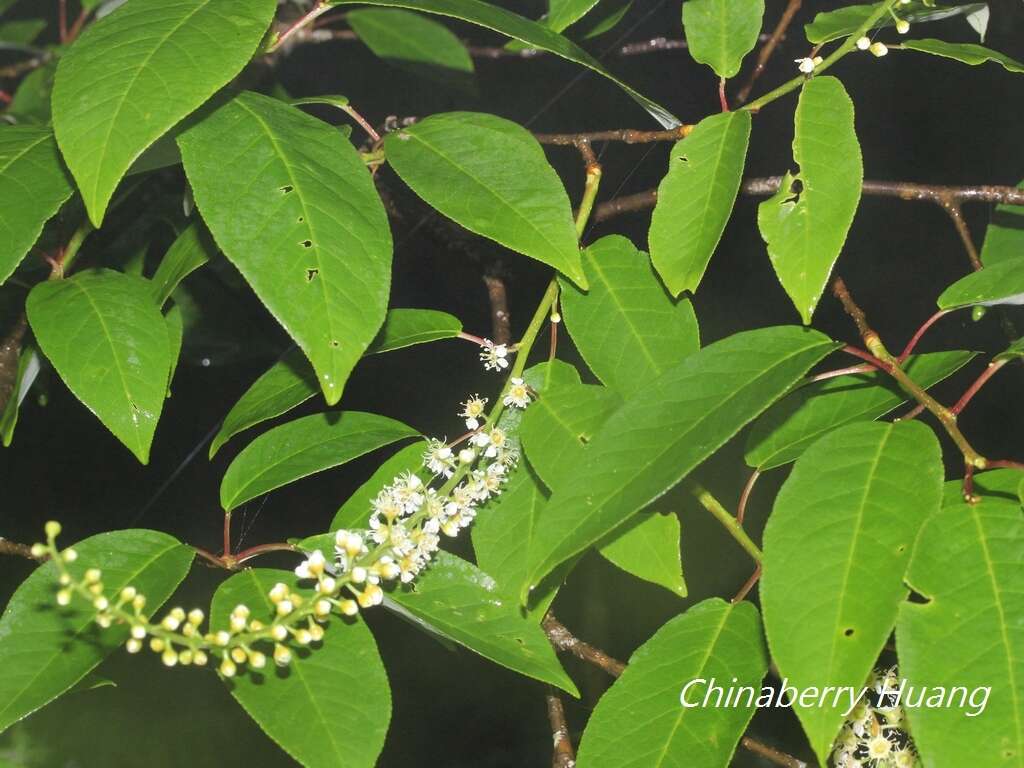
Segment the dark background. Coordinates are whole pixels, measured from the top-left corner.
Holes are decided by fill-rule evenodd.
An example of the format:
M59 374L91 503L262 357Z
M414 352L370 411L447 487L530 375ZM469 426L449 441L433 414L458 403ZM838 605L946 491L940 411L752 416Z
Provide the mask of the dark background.
M219 551L218 483L231 459L257 431L235 439L210 463L204 442L242 392L289 344L284 335L226 265L213 265L185 281L203 325L187 334L184 357L157 432L151 464L142 468L54 376L44 379L45 405L33 394L25 404L13 447L0 453L0 535L23 542L38 539L45 519L62 520L67 542L104 530L133 526L159 528L210 550ZM1023 81L994 64L974 68L921 54L893 52L884 59L853 53L834 68L855 101L866 178L945 184L1017 184L1024 175L1020 125ZM118 653L99 670L119 686L67 696L0 737L0 755L22 755L30 766L276 766L292 764L241 712L212 673L163 669L151 655L129 659ZM549 764L551 739L541 686L460 649L452 652L382 610L369 614L392 682L395 709L381 766L533 766ZM300 46L271 73L294 96L342 92L376 125L389 115L420 116L456 109L492 112L543 132L658 126L611 83L556 58L476 60L480 97L461 96L382 63L357 41ZM932 204L864 197L837 269L890 347L899 349L933 309L940 290L970 269L947 214ZM661 506L681 514L683 565L691 596L684 600L626 575L597 557L584 558L557 599L554 610L574 632L623 660L667 619L707 596L731 596L750 574L751 562L708 516L682 493L670 493ZM429 213L386 168L381 175L382 192L394 202L395 267L392 306L431 307L455 313L473 334L491 332L482 270L499 269L507 280L515 333L521 332L549 277L542 266L454 229ZM471 345L450 341L368 358L350 379L341 407L385 413L436 436L458 431L457 403L472 391L493 392L497 378L483 376ZM741 197L695 301L705 343L745 328L800 321L771 270L755 221L757 200ZM236 547L323 531L340 504L388 453L378 453L250 502L235 514ZM690 123L718 110L715 76L681 50L632 57L602 56L613 72ZM961 420L980 452L1021 459L1022 414L1016 403L1022 374L1016 365L991 381ZM595 146L604 167L601 201L656 186L665 171L668 144ZM793 93L756 116L746 175L779 175L791 164ZM598 57L622 42L681 35L678 1L637 0L627 19L612 32L586 45ZM994 316L975 324L962 312L942 321L921 349L964 348L997 351L1005 344ZM754 92L755 96L796 74L792 60L808 53L799 24L841 3L807 2ZM746 477L741 436L697 473L731 508ZM1024 59L1024 10L1019 2L995 0L986 46ZM759 714L752 729L761 739L811 759L795 719L776 712ZM609 680L565 657L584 698L567 706L575 738ZM614 231L645 247L649 211L592 226L587 242ZM198 566L175 602L202 605L225 574ZM572 148L549 148L548 155L576 201L583 185L579 157ZM839 339L856 340L855 330L832 299L825 297L813 325ZM762 478L748 511L756 539L785 469ZM962 18L914 28L911 35L978 42ZM181 205L180 168L153 179L152 205ZM108 261L124 247L123 238L103 232L90 239L82 263ZM31 563L0 560L0 605L31 570ZM983 365L977 362L935 390L941 400L951 402ZM991 212L986 205L966 208L970 228L979 246ZM458 34L481 44L502 42L485 31L452 23ZM773 27L785 3L769 0L765 28ZM154 231L151 258L159 258L170 234ZM540 16L540 2L508 4L526 15ZM564 333L559 356L579 362ZM39 15L33 1L20 4L17 15ZM288 417L324 408L319 398ZM761 764L741 751L736 764ZM730 91L745 80L752 55ZM951 477L957 476L955 453L949 451Z

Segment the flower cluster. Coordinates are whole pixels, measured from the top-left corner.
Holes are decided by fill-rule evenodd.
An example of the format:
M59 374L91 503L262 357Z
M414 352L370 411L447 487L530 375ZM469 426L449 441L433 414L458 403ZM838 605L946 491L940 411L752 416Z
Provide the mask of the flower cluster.
M914 768L919 765L918 755L909 733L904 710L897 701L888 700L894 694L882 692L897 690L899 686L896 667L874 670L869 681L869 688L865 700L861 700L848 715L834 744L831 758L834 768Z
M74 548L60 551L55 543L62 527L52 520L44 526L48 543L33 545L33 556L53 558L59 573L58 605L67 606L76 596L91 603L98 626L127 625L130 629L125 649L135 654L146 645L168 665L207 665L211 658L219 659L218 670L223 677L234 677L244 665L257 670L266 667L270 658L279 666L287 666L293 658L288 643L306 647L323 639L324 625L333 612L348 617L384 601L383 582L411 582L429 563L439 547L442 535L453 537L473 522L479 506L500 492L518 458L505 431L484 414L487 400L474 395L464 403L461 414L470 430L468 445L457 451L443 440L429 440L422 464L432 477L425 482L417 472L403 472L377 494L371 505L367 531L338 530L334 537L334 556L329 560L320 549L312 552L294 570L299 580L315 582L310 591L297 591L279 582L267 592L274 609L269 619L254 618L244 603L234 607L223 629L202 631L204 611L173 607L159 622L144 613L147 598L129 585L109 595L99 568L89 568L76 580L67 567L79 558ZM509 380L500 407L524 408L532 401L532 392L520 377ZM492 347L496 368L507 367L505 346Z

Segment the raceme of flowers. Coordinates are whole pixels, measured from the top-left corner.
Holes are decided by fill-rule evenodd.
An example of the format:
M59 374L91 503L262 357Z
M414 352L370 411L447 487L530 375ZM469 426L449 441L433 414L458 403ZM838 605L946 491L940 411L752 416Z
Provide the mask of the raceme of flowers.
M888 54L888 47L880 41L873 41L867 36L861 36L855 43L858 50L868 51L877 57L882 57ZM823 64L822 56L812 56L794 60L800 72L806 74L812 74L819 65ZM895 28L899 34L904 35L910 31L910 23L905 19L899 17L891 7L888 12L893 18ZM901 5L909 4L910 0L900 0Z
M237 605L230 614L227 630L200 631L206 615L199 609L172 608L158 623L145 613L146 598L130 585L113 595L107 592L100 569L89 567L79 579L68 569L79 557L73 547L60 551L55 543L62 526L53 520L45 525L46 542L33 545L33 556L51 558L58 569L57 604L67 607L75 597L91 602L97 624L104 629L116 624L129 626L128 652L137 653L147 645L167 666L184 665L206 666L214 657L221 675L232 678L243 665L262 670L271 658L279 666L287 666L293 657L289 645L308 646L324 638L324 624L333 612L350 618L361 610L383 603L383 582L410 583L431 562L443 536L454 537L474 521L479 507L501 491L518 459L506 433L486 415L487 399L474 395L465 401L460 414L470 431L467 445L460 449L441 440L429 439L422 464L433 477L425 483L415 471L400 474L374 497L366 530L335 532L333 556L329 559L320 549L312 552L294 571L299 580L315 582L311 591L297 591L277 582L267 595L274 606L274 617L268 621L253 618L247 605ZM526 408L533 394L521 377L510 378L501 401L502 407ZM502 370L508 366L509 347L484 341L480 357L487 370Z
M833 746L831 763L834 768L914 768L920 765L916 749L909 733L904 709L890 692L900 688L896 667L886 669L874 669L868 684L868 693L849 713Z

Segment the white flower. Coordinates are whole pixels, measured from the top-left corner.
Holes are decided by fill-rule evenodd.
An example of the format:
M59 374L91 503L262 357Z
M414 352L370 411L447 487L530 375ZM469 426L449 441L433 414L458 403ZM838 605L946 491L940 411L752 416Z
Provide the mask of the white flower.
M456 461L452 450L444 441L433 439L428 442L428 449L423 456L425 467L434 474L450 478L454 472Z
M508 355L508 347L504 344L495 345L492 341L485 338L480 353L480 358L484 365L485 370L501 371L509 366Z
M871 44L871 40L866 36L862 36L856 41L856 45L859 50L867 50Z
M470 442L478 447L482 448L485 456L489 458L494 458L498 456L499 451L503 450L507 441L507 436L503 429L495 427L488 432L479 432L473 435Z
M809 74L813 72L816 66L822 62L821 57L808 57L794 60L798 65L799 71L805 74Z
M310 554L309 558L296 567L294 572L298 578L303 579L318 578L323 575L325 568L326 560L321 550L316 550Z
M886 757L890 752L892 748L891 742L884 735L879 735L870 739L867 744L868 756L871 759L880 759Z
M485 414L486 405L489 399L485 398L481 398L477 395L474 395L463 403L463 409L459 415L465 419L467 429L473 430L478 429L481 423L481 419Z
M509 389L503 401L504 406L512 406L520 408L524 408L528 406L531 401L531 396L528 387L522 378L515 377L511 379Z

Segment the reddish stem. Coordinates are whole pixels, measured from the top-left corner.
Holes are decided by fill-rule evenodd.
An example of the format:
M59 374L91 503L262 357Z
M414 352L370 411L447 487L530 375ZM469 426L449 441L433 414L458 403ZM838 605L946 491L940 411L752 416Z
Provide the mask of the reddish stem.
M901 421L912 420L922 413L925 409L925 405L919 402L913 409L903 416L898 419Z
M878 369L874 365L858 365L826 372L812 376L808 379L808 383L812 383L846 375L869 373Z
M486 346L484 339L478 336L465 332L460 331L456 338L465 340L473 343L479 346Z
M872 366L886 373L890 372L890 368L882 361L872 355L868 352L860 349L851 345L846 345L838 350L867 361Z
M223 532L223 559L226 560L231 557L231 512L229 511L224 513Z
M211 564L222 569L226 567L224 560L221 558L200 547L193 547L197 554L206 560Z
M928 329L943 316L949 313L950 310L940 310L927 319L925 322L915 333L897 359L900 363L904 362L911 353Z
M978 378L974 381L957 402L948 410L954 415L959 414L970 401L991 377L1001 369L1009 360L1003 359L994 361L988 365Z
M730 110L726 93L726 82L725 78L720 78L719 83L718 91L720 102L722 112L729 112Z
M995 460L991 461L987 461L986 468L987 470L1002 468L1020 470L1024 471L1024 463L1011 460Z
M279 551L284 551L295 552L299 551L293 545L286 543L269 543L250 547L237 554L233 559L234 565L240 565L248 560L263 554Z
M65 44L68 38L67 17L67 0L58 0L58 16L59 38L61 44Z
M759 563L750 577L741 588L737 594L732 598L731 603L735 604L746 598L746 597L759 580L761 576L762 568L760 563Z
M742 526L744 521L745 514L745 510L755 484L761 474L760 470L755 469L750 476L743 489L739 500L736 517L737 523Z

